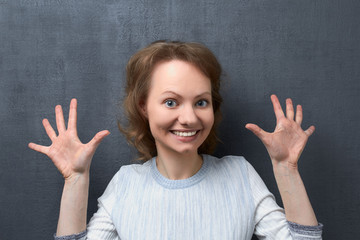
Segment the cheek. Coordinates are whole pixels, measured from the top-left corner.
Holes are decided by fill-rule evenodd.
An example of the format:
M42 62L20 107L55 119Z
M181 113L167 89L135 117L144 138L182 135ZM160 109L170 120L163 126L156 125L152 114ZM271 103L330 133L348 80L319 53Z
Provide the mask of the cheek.
M212 110L208 112L202 116L202 120L204 125L208 128L208 131L210 131L214 123L214 115Z
M169 128L172 124L170 121L165 119L165 116L161 118L160 114L159 116L156 117L156 119L149 119L150 127L151 128L157 129L161 129L165 130Z
M210 130L214 124L214 114L212 113L210 118L209 120L209 124Z
M173 123L173 120L172 120L170 115L165 111L161 111L157 110L159 111L150 111L148 115L148 119L151 131L167 130Z

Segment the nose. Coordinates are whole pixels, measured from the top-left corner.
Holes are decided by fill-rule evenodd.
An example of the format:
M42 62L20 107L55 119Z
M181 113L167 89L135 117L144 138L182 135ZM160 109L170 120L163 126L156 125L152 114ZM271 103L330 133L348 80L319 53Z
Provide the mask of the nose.
M179 115L178 120L180 124L190 126L194 125L198 120L198 118L195 111L194 107L190 105L184 105L179 113Z

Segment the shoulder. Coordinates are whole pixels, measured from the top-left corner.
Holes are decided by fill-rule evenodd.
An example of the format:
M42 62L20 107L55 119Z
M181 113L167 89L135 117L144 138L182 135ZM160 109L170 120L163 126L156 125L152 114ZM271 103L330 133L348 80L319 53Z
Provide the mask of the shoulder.
M239 170L243 171L247 171L249 163L247 161L243 156L238 156L230 155L224 156L220 158L214 156L208 155L204 155L204 156L208 162L209 160L209 165L213 168L220 170L224 170L226 169L234 171L239 171Z
M210 169L209 174L211 179L215 179L212 181L218 183L225 189L233 191L234 195L240 199L241 204L245 204L249 207L248 209L250 216L254 209L254 205L253 194L251 186L251 180L252 182L251 174L249 171L251 165L248 162L245 158L241 156L236 156L230 155L219 158L211 156L207 156L207 160L209 161Z
M126 184L126 182L134 181L134 180L138 179L138 180L145 177L150 173L151 169L151 161L153 160L149 160L141 164L137 164L123 165L114 176L112 180L113 183L114 181L114 184Z
M120 197L124 196L126 194L130 191L136 191L138 185L144 183L148 180L148 176L150 175L151 160L150 160L142 164L137 164L125 165L121 167L113 177L107 186L102 196L98 199L100 203L106 206L113 206L117 202L118 202Z
M251 172L252 168L251 166L248 162L244 157L240 156L235 156L231 155L225 156L220 158L209 155L204 155L205 160L208 161L211 176L212 175L219 175L223 176L228 179L233 179L236 181L248 182L249 176L249 169Z

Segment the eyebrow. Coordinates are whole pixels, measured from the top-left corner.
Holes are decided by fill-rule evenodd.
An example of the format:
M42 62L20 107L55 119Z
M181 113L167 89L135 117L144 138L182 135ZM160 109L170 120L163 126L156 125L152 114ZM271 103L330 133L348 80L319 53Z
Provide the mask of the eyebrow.
M164 92L163 91L162 95L167 94L171 94L175 95L180 98L182 98L182 96L172 91L169 90ZM204 92L195 96L195 98L202 97L200 96L206 95L210 95L211 97L211 93L207 91L205 92Z

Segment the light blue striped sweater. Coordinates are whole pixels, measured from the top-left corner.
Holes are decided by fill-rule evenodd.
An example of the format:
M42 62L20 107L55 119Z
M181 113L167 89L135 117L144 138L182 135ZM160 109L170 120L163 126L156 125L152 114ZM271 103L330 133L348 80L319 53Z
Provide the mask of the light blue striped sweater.
M315 227L307 227L287 222L282 208L277 205L272 194L268 190L259 176L253 168L243 157L227 156L220 159L209 155L203 155L204 162L200 170L192 177L182 180L170 180L161 175L157 169L155 157L143 164L135 164L122 167L113 178L103 194L99 199L99 208L92 218L88 225L87 231L76 235L62 237L55 237L55 239L145 239L150 240L169 239L208 239L233 239L250 240L254 232L261 239L321 239L322 225Z

